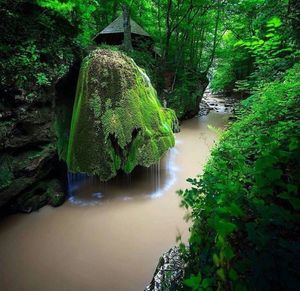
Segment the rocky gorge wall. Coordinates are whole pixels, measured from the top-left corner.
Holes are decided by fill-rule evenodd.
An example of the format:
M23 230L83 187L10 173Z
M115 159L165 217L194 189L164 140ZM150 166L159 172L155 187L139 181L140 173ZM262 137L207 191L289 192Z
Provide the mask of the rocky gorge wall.
M62 203L64 199L64 195L62 187L55 172L59 165L56 150L56 138L53 126L54 118L54 109L53 111L55 91L53 87L42 93L41 99L27 100L25 91L2 90L1 94L0 105L1 110L0 119L0 207L6 205L6 209L13 211L17 211L30 212L48 204L56 206Z
M0 209L6 213L19 211L24 212L30 212L38 209L46 205L59 206L64 202L66 191L66 165L59 159L63 154L63 145L67 142L79 70L80 63L76 60L64 77L55 80L49 87L41 89L35 98L28 98L28 92L22 90L1 88L0 96Z
M4 214L17 211L30 212L48 204L55 206L60 205L64 200L64 195L63 175L60 174L62 167L57 154L57 139L56 112L67 99L72 97L72 89L68 95L62 88L76 87L76 83L68 86L71 71L76 72L72 66L81 57L82 51L73 40L77 34L77 29L59 13L40 7L36 1L26 0L8 1L1 2L0 16L1 20L0 49L0 212Z
M73 105L75 97L76 87L79 72L80 62L75 61L68 73L54 82L51 86L41 89L38 96L32 99L27 98L29 92L17 90L1 88L0 96L0 208L4 206L6 212L13 212L17 211L30 212L49 204L53 206L59 206L64 202L66 191L66 177L67 169L65 163L61 161L63 146L68 140Z

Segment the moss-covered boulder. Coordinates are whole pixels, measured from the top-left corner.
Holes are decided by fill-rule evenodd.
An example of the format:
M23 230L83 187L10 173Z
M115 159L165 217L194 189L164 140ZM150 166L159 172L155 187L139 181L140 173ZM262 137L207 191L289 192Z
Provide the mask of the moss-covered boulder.
M176 119L174 112L161 106L158 100L156 93L147 76L130 58L120 52L103 49L97 49L85 58L82 64L77 87L76 99L74 105L69 142L67 157L67 164L70 172L81 172L99 176L102 181L108 180L116 175L119 170L129 173L138 165L148 167L157 162L166 151L174 145L174 137L172 127Z

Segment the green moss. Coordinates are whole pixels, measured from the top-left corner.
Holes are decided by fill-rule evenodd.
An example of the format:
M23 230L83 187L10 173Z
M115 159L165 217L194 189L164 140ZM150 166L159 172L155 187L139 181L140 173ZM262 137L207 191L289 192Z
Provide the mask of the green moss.
M68 170L75 172L83 172L99 176L101 180L107 180L116 175L119 169L129 173L138 165L148 167L157 162L166 151L174 145L173 125L177 123L174 111L163 109L158 100L156 92L134 61L120 52L100 49L93 52L84 60L80 73L73 113L67 158Z
M69 133L68 135L71 120L72 116L72 110L65 105L60 105L56 110L55 122L54 123L54 128L56 135L57 139L57 143L56 143L58 155L60 160L66 160L67 156L68 145L69 139Z

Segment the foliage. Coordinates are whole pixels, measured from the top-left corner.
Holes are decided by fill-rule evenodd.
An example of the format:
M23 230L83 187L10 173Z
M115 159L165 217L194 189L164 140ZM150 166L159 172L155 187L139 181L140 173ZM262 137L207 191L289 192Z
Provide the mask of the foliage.
M295 61L297 56L299 56L299 51L297 52L295 47L290 43L284 41L285 37L281 28L282 26L282 21L277 17L272 17L267 21L265 31L261 38L257 35L255 35L248 41L241 40L236 43L235 46L240 46L245 48L255 59L256 70L249 76L248 86L254 88L252 89L258 88L266 82L271 81L278 77L290 67L292 66Z
M65 18L73 25L79 28L79 33L76 39L79 45L83 45L84 46L91 43L92 36L96 33L95 26L95 21L93 15L94 11L96 10L96 6L94 1L88 0L70 0L66 1L54 0L37 0L38 5L42 7L59 13Z
M215 70L213 74L212 80L210 85L213 91L217 92L228 93L228 94L232 93L236 86L239 81L244 79L248 77L253 70L253 57L246 51L242 47L236 46L237 40L236 36L230 31L227 31L222 38L222 42L217 50L217 58L215 62Z
M225 132L219 144L212 152L212 156L205 168L204 174L200 177L188 180L192 185L191 189L180 192L183 206L191 209L191 218L193 222L189 243L190 251L188 262L186 286L199 290L296 290L300 283L299 278L299 236L300 200L299 196L300 150L300 94L300 67L298 63L286 72L282 79L265 84L263 88L243 103L244 115Z
M1 72L1 82L7 86L27 90L33 100L39 95L37 91L50 85L65 73L74 59L75 51L79 52L93 44L93 37L120 14L122 1L84 0L1 0L1 9L2 29L0 50L1 56L0 66ZM185 87L184 94L178 94L186 80L184 72L190 69L198 74L207 72L212 63L217 43L216 42L220 36L219 25L223 7L220 0L216 2L212 0L208 1L199 0L179 1L168 0L132 1L123 1L129 5L132 17L148 31L155 41L155 45L162 55L154 60L153 53L143 49L133 52L132 56L140 66L145 68L161 95L166 85L162 74L166 71L174 72L173 89L177 89L172 96L175 105L186 104L185 114L189 111L197 111L199 98L194 98L198 94L197 90L192 92L202 80L193 79L195 84ZM180 112L180 107L175 109Z
M191 0L185 1L163 0L153 0L129 1L125 1L130 7L132 18L142 25L155 41L155 46L161 53L161 57L157 59L157 62L153 62L153 56L145 54L143 55L135 52L133 58L139 62L138 64L145 68L151 77L158 90L159 95L164 99L162 95L165 90L172 91L171 101L170 106L179 113L178 117L188 115L189 112L197 112L199 101L203 94L197 90L200 82L206 84L206 78L202 79L193 78L188 81L189 83L194 82L194 84L185 86L187 81L186 75L186 71L191 71L196 75L202 74L206 75L212 63L217 45L217 41L220 37L221 33L220 29L220 17L223 12L222 0L215 1ZM101 27L104 27L118 15L121 13L120 5L120 1L97 1L100 5L96 10L97 19L101 19ZM165 81L164 74L170 72L174 75L171 81L172 86ZM184 85L186 90L181 90ZM184 108L179 107L183 105Z
M294 32L295 28L299 28L299 22L296 23L294 19L298 15L300 10L295 1L281 1L277 0L273 1L256 1L242 0L239 6L235 5L235 1L230 1L226 7L229 17L224 19L224 26L225 32L217 50L217 57L215 65L216 69L213 75L212 84L212 89L215 91L239 92L243 95L248 95L256 90L266 82L269 82L278 78L299 59L299 38Z
M197 114L199 110L199 104L201 100L203 92L208 84L208 80L204 74L200 74L192 70L185 69L187 71L179 73L180 83L178 80L177 85L171 93L166 95L167 106L175 111L177 116L180 120L189 118Z
M182 250L187 257L185 287L194 290L295 290L299 282L299 161L299 107L299 65L292 66L299 60L300 29L299 18L300 6L296 0L126 0L0 0L0 92L15 92L11 95L25 94L27 101L38 101L43 98L48 88L64 75L77 56L93 43L93 37L120 14L122 2L130 6L132 17L150 33L161 56L154 60L152 53L144 49L129 53L137 64L145 69L162 93L166 91L167 104L182 118L197 114L202 93L207 85L207 74L212 73L212 90L228 93L238 92L243 96L253 94L241 104L242 115L224 135L219 145L215 148L202 176L190 180L192 188L181 193L183 205L191 210L192 227L188 250ZM173 111L161 108L155 91L148 82L144 72L131 60L112 47L94 53L83 61L72 119L70 141L65 129L69 127L70 117L64 107L57 115L60 120L54 125L59 136L57 150L60 157L66 160L70 170L98 174L103 181L111 178L121 169L128 173L137 165L149 166L157 161L167 149L174 145L172 127L177 120ZM30 169L30 164L38 160L37 149L31 152L25 148L20 157L0 154L0 184L3 189L15 184L21 189L31 186L26 178L15 179L12 165L21 163ZM3 100L1 96L1 121L0 132L5 138L7 129L15 126L2 112L7 103L12 103L16 100ZM55 205L62 203L62 196L53 184L45 198ZM38 203L35 193L28 192L21 204L27 209L36 208ZM40 192L40 187L47 189L48 183L42 186L36 185L32 192ZM164 74L172 77L168 85Z
M75 29L63 18L54 12L48 11L44 11L32 1L25 0L11 1L10 0L1 2L1 23L0 27L2 32L0 38L1 42L0 49L1 60L0 61L0 78L1 86L28 90L28 99L32 95L36 97L39 88L48 86L56 79L62 76L67 70L78 50L77 47L73 41Z

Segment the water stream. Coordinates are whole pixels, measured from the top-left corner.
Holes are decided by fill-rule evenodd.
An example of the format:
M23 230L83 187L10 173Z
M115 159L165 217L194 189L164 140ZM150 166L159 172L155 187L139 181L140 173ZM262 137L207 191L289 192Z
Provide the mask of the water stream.
M151 279L160 255L176 243L176 236L181 235L185 242L188 236L188 225L183 218L186 212L178 206L180 201L175 192L179 189L189 187L186 178L198 175L209 156L210 150L217 138L216 134L208 128L208 124L223 129L227 122L228 115L221 112L211 112L206 116L199 117L183 122L180 133L176 134L176 146L162 160L159 164L148 169L139 168L130 175L120 176L107 183L100 183L94 178L89 178L70 174L70 197L64 205L58 208L45 207L38 212L28 215L18 214L7 217L0 222L0 290L11 291L41 291L91 290L112 291L141 291Z

